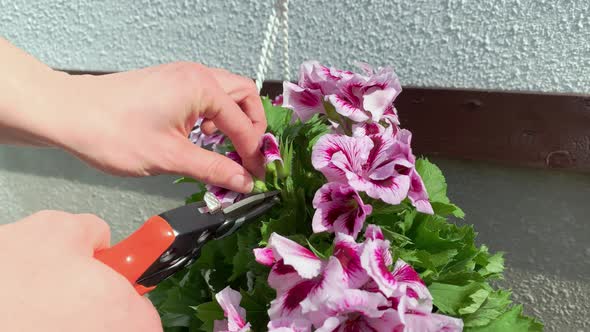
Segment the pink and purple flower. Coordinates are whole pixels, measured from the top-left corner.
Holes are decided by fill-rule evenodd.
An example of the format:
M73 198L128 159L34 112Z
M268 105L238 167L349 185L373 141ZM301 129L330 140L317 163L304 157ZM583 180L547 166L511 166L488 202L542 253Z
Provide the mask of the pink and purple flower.
M207 191L215 195L220 203L222 208L228 207L235 202L243 198L243 194L232 191L231 190L213 185L208 184L205 186ZM236 151L226 152L226 156L239 164L243 164L241 158ZM203 208L203 211L206 211L206 208Z
M263 154L265 161L265 165L276 161L282 164L283 162L279 149L279 145L278 141L274 135L270 133L265 133L262 138L261 146L259 151Z
M260 150L264 157L264 161L265 165L274 162L282 164L283 162L279 149L278 141L275 136L270 133L265 133L262 138ZM224 208L238 201L244 197L244 195L221 187L207 184L206 186L206 190L215 195L220 203L222 208ZM241 165L242 161L238 153L234 151L226 152L226 156ZM202 208L203 212L207 211L207 208Z
M313 206L316 210L313 219L312 226L315 233L324 231L342 233L356 237L361 229L366 218L372 211L372 207L363 203L362 199L354 189L345 183L338 183L333 182L323 185L316 193L313 202Z
M405 262L398 260L391 271L392 260L389 241L385 240L380 228L374 225L367 225L364 243L358 243L349 235L337 233L332 257L321 259L304 247L275 233L271 235L268 247L255 249L256 261L271 267L268 282L277 292L277 298L271 302L269 330L272 326L274 331L308 331L311 325L318 331L332 332L337 331L421 331L430 332L447 331L454 332L462 330L463 325L462 320L432 313L432 297L417 273ZM301 326L298 330L292 326L296 321Z
M316 61L309 61L301 64L298 85L290 82L284 82L284 99L283 106L292 109L303 122L308 121L314 114L326 113L325 101L333 106L335 111L342 116L355 122L365 122L371 120L378 123L382 118L387 117L397 123L397 115L393 106L394 101L401 91L401 86L395 72L390 68L380 68L376 70L365 64L361 65L364 75L348 71L344 71L322 65Z
M360 136L352 137L334 134L327 134L321 137L313 148L312 157L312 165L324 174L328 180L334 182L347 183L356 190L366 192L371 198L380 199L389 204L400 204L407 196L410 185L410 175L398 171L412 168L413 166L404 155L396 152L395 146L396 142L395 137L391 134L392 128L388 127L381 134L366 136Z
M250 331L251 327L249 323L246 320L246 311L239 305L242 296L239 292L234 290L229 287L228 286L214 296L224 312L225 320L214 322L214 332L245 332Z
M227 141L227 137L221 133L216 133L209 135L204 134L201 129L201 125L204 118L199 118L195 124L192 130L189 135L189 138L193 144L203 147L208 147L215 151L216 150Z

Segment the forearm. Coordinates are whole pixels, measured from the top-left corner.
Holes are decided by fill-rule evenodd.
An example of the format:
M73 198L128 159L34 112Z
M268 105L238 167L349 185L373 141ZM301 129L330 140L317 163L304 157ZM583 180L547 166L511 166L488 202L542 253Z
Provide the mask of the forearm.
M20 145L49 146L54 146L58 145L59 128L60 106L64 98L64 85L68 75L54 70L0 37L0 143Z

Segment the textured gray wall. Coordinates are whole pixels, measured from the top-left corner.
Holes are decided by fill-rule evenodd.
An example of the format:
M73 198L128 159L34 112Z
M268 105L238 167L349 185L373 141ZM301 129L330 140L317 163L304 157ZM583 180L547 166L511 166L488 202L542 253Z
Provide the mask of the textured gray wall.
M294 66L307 58L342 67L351 67L354 60L363 60L374 64L395 66L404 85L412 85L590 93L590 6L587 0L455 1L356 1L291 0L291 56ZM95 70L122 70L179 60L194 60L253 76L270 1L100 1L0 1L0 34L52 66L70 69ZM468 213L467 221L476 225L481 240L493 249L507 252L509 270L505 281L530 313L543 319L551 331L590 331L590 247L587 241L590 228L586 198L590 196L590 176L504 168L478 164L437 160L448 178L451 196ZM98 214L112 225L114 243L133 231L146 217L179 204L190 191L190 186L171 185L174 178L165 176L143 179L117 178L101 174L61 151L0 147L0 200L3 204L0 224L14 221L41 209L57 209ZM278 70L274 70L270 78L281 79Z
M336 66L349 67L356 60L395 66L404 84L457 87L576 92L590 92L590 3L586 0L451 0L441 1L421 0L403 1L381 0L376 1L342 0L291 0L291 57L295 66L307 59L317 59ZM227 68L242 74L253 75L271 1L242 0L220 1L191 0L179 1L118 0L94 1L48 1L0 0L0 34L53 66L72 69L121 70L181 59L198 61ZM277 70L270 77L281 79Z

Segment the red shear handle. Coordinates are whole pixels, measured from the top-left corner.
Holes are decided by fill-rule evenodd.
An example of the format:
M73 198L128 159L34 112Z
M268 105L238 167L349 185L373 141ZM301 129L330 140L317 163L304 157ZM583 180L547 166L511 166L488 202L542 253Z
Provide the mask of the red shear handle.
M128 237L114 246L103 250L97 251L93 257L104 263L128 279L133 285L140 295L142 295L154 289L155 287L145 287L136 283L138 279L169 247L173 242L175 238L174 232L172 228L166 220L159 216L154 216L147 220L144 225Z

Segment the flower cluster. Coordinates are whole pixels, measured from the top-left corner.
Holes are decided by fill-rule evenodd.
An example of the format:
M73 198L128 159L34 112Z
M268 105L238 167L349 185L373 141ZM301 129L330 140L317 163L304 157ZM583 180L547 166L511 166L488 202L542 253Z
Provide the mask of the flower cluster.
M374 201L381 201L390 205L398 205L407 199L421 213L434 214L422 180L415 168L416 159L411 148L411 132L400 127L393 101L402 89L394 72L388 68L374 70L366 65L362 66L364 75L325 67L316 62L307 62L302 65L298 85L285 81L283 96L272 101L293 110L296 117L304 123L318 114L331 122L333 132L322 135L313 147L311 157L312 166L328 180L315 194L312 202L315 212L312 221L312 231L335 233L332 256L324 260L308 249L289 239L276 233L271 234L267 247L254 250L256 261L271 268L267 281L269 286L276 290L276 298L270 303L268 331L373 331L462 331L462 320L433 313L432 298L426 286L412 268L401 259L393 264L389 241L385 240L380 228L371 224L365 225L366 218L372 213ZM228 319L217 324L217 331L246 331L249 327L245 319L245 311L239 307L239 296L230 289L226 289L216 296ZM270 134L265 134L260 147L268 163L282 161L277 140ZM225 205L238 200L241 196L221 188L207 187ZM356 240L364 227L364 241L359 244ZM240 163L239 156L230 152L228 156Z
M326 67L313 60L302 64L298 83L284 82L283 94L274 99L261 98L270 131L261 138L259 148L265 158L266 172L264 179L255 179L254 192L280 191L280 202L258 220L245 225L233 236L227 236L201 248L201 257L183 274L177 274L158 287L151 298L161 315L165 330L212 330L222 332L270 331L275 332L422 332L474 330L513 330L542 331L542 324L522 314L522 306L512 306L508 290L495 290L488 281L500 277L503 269L503 255L490 253L486 247L475 244L475 232L470 225L459 226L446 220L448 216L464 217L463 211L448 200L445 178L438 167L425 158L416 158L412 150L412 133L402 127L394 104L402 86L391 68L372 68L362 63L360 73ZM190 135L193 143L225 155L241 165L242 160L222 133L204 134L199 119ZM242 199L243 194L206 184L207 191L187 197L187 204L203 199L213 209L227 206ZM181 182L194 182L184 177ZM196 314L186 308L190 304Z
M311 331L312 327L317 331L450 331L461 331L464 323L459 319L432 313L432 298L427 288L413 269L402 260L398 260L391 271L392 260L389 241L385 240L379 227L370 224L366 229L364 243L358 243L349 235L338 233L334 241L334 254L327 259L322 259L306 248L289 239L273 233L266 248L254 249L257 262L272 267L267 282L277 293L277 298L272 302L268 311L270 319L268 326L269 331ZM235 328L217 331L241 331L246 324L243 315L236 315L239 297L235 296L231 309L222 305L230 322L224 324Z
M318 113L327 115L335 127L343 126L350 129L350 121L357 123L370 121L377 122L385 119L398 124L397 113L393 105L393 101L401 91L401 86L395 72L390 68L381 68L376 71L368 65L360 64L363 74L354 73L324 66L316 61L307 61L302 64L298 84L284 82L283 106L293 110L304 123ZM333 114L332 109L337 113Z
M317 191L313 202L316 212L313 219L313 231L341 232L356 237L360 230L367 215L371 213L371 206L363 203L360 193L392 205L400 204L406 197L420 212L432 214L433 210L422 180L415 168L416 159L411 150L411 134L408 130L399 128L399 123L393 102L402 89L395 74L390 68L371 69L368 65L362 65L364 75L326 67L312 60L302 65L298 84L284 82L283 106L292 109L302 121L306 121L316 114L325 114L333 125L334 132L321 137L313 148L312 161L313 167L322 172L329 182Z
M227 142L227 137L221 133L215 133L211 135L207 135L202 132L200 126L202 122L202 117L196 123L188 138L196 145L209 148L217 152L221 152L223 145ZM262 138L260 144L260 151L263 155L265 165L273 163L283 164L279 149L279 144L275 136L270 133L265 133ZM205 186L208 192L214 194L223 208L224 208L240 200L245 195L217 186L207 184ZM234 151L225 152L225 156L241 165L242 161L238 153ZM208 208L203 208L204 212Z

